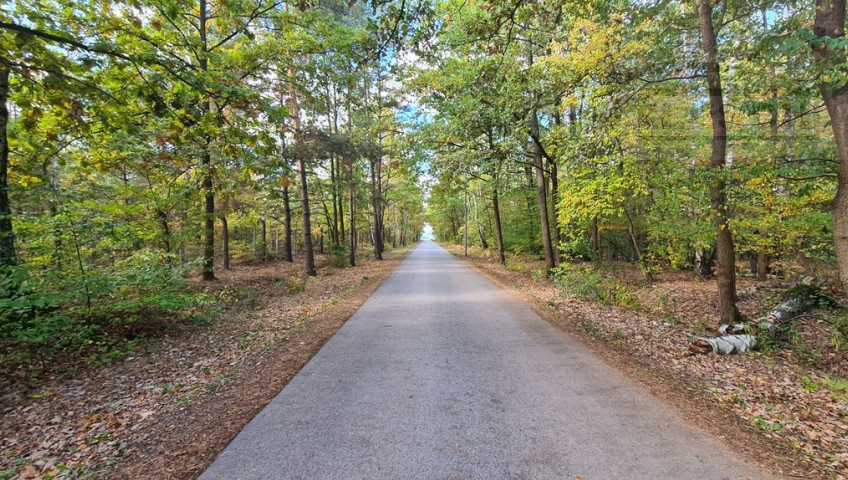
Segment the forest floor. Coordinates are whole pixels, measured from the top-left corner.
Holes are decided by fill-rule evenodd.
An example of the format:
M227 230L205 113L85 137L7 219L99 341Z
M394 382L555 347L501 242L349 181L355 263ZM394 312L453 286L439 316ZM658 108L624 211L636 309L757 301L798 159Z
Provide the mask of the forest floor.
M269 402L395 269L409 249L388 251L382 263L363 256L355 268L336 268L319 259L318 277L304 277L302 264L279 261L234 266L232 270L218 272L219 280L210 286L197 281L195 286L212 290L228 307L208 323L171 325L164 335L137 343L129 355L108 365L88 365L37 379L29 384L5 384L0 401L0 479L54 478L195 479L252 417Z
M578 339L600 356L675 408L694 425L714 435L734 450L770 471L798 478L848 479L848 370L848 347L834 340L831 323L840 316L844 319L845 311L821 310L795 322L788 337L754 353L726 356L688 354L688 339L709 333L718 324L715 315L715 281L699 280L688 272L667 272L655 276L655 282L647 282L637 267L629 264L607 264L598 273L587 265L575 265L570 274L556 281L543 278L544 262L537 259L509 257L505 266L499 265L489 252L473 248L465 258L461 247L442 245L496 283L523 296L544 319ZM760 282L753 278L739 277L740 312L753 318L774 306L788 286L775 281Z

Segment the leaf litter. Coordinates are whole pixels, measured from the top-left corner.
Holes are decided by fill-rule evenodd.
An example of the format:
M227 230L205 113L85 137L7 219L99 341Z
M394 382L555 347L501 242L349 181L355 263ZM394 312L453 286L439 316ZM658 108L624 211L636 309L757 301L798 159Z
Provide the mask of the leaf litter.
M0 404L0 479L69 478L195 478L254 414L283 386L395 268L406 251L389 252L384 263L362 258L356 268L341 268L325 265L316 277L307 278L300 273L303 266L280 261L240 266L219 273L219 281L209 286L198 281L198 288L211 288L232 305L206 325L182 325L134 350L130 356L106 366L87 365L69 374L53 373L29 384L4 382Z

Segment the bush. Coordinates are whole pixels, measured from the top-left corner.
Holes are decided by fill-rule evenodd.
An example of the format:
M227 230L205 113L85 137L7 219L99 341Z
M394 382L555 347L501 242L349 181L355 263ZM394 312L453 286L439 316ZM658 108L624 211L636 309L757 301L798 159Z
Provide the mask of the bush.
M623 283L604 277L593 267L575 265L563 263L555 271L555 277L557 281L565 290L565 294L585 301L597 301L605 305L615 305L632 310L637 310L639 306L636 295Z
M337 267L344 267L347 263L348 259L349 249L347 245L332 245L329 250L331 264Z
M4 359L24 359L28 357L37 357L43 359L65 349L83 344L97 334L98 327L81 323L78 319L60 307L69 300L67 295L48 288L38 279L30 275L26 267L12 267L4 269L0 275L0 339L4 343L3 354Z
M91 286L92 308L87 314L94 320L106 321L114 325L129 326L143 318L158 315L173 316L195 305L198 294L188 291L188 283L183 277L184 269L176 268L160 262L157 251L141 250L108 268L98 269L90 274L87 280Z
M138 336L159 333L176 320L204 317L204 312L215 311L218 302L207 294L192 292L183 276L184 270L166 265L156 251L141 250L109 267L94 268L74 275L62 271L50 276L56 270L33 271L23 267L8 268L0 274L0 341L2 345L2 357L0 363L18 363L36 357L42 361L61 352L77 354L96 346L104 353ZM110 334L114 338L109 342L105 341Z

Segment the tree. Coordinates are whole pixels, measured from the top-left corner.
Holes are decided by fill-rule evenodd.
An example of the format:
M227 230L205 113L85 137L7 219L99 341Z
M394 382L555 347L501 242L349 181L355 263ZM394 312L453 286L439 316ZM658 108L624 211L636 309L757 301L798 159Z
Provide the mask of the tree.
M732 234L729 223L729 212L724 171L726 161L727 133L718 50L715 31L713 24L711 0L699 0L697 9L702 48L705 56L705 65L713 133L710 160L710 167L712 174L710 189L710 198L714 225L716 230L716 243L718 298L718 314L722 323L732 324L737 322L741 317L736 307L735 254Z
M9 88L9 79L10 69L3 64L0 68L0 266L11 266L17 262L17 256L15 248L15 239L12 221L12 214L8 191L9 148L7 134L7 128L9 116L7 104Z
M845 38L846 1L842 0L817 0L815 10L813 52L821 70L819 87L831 121L839 162L836 193L833 203L833 219L834 243L838 264L839 276L844 288L848 292L848 85L845 78L846 48L839 43Z

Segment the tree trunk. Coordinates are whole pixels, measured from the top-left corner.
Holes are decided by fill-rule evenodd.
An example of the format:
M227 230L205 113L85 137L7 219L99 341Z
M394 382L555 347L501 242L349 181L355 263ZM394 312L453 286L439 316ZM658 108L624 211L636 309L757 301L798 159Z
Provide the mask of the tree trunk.
M170 265L172 261L171 256L171 235L167 212L163 208L156 207L155 214L159 222L162 233L162 246L166 256L166 263ZM55 207L51 202L51 214L55 215Z
M326 224L330 233L330 240L332 245L338 245L337 240L337 233L333 224L335 222L335 218L332 218L325 200L321 197L321 204L324 211L324 215L326 220ZM321 230L322 239L321 244L322 245L319 253L324 254L323 245L323 226Z
M354 156L348 153L346 174L348 201L348 210L349 220L348 224L349 234L349 266L356 266L356 258L355 258L357 242L355 220L355 207ZM350 141L350 136L352 132L352 91L353 82L348 82L348 88L347 103L346 107L347 111L347 131L348 141Z
M209 146L207 143L206 147L207 151L203 155L203 160L204 174L202 184L205 201L205 229L204 227L205 238L203 268L203 279L208 281L215 280L214 269L214 255L215 251L214 242L214 224L215 208L212 173L209 171L211 168L211 157L208 151Z
M213 176L210 148L211 138L207 135L204 140L202 159L202 189L204 193L205 207L204 235L205 239L203 261L203 270L202 279L208 281L215 280L214 269L214 255L215 251L214 238L215 203L214 199ZM200 70L204 72L208 72L207 37L207 0L200 0L199 13L199 31L201 42L200 48L201 52L199 60ZM211 111L211 105L207 96L201 102L201 110L204 115L208 115Z
M338 245L340 242L340 238L338 230L338 222L339 214L337 202L337 174L336 170L335 155L330 155L330 179L332 211L332 220L328 219L328 223L330 226L331 245Z
M493 194L493 207L495 220L496 232L498 244L499 260L501 264L505 263L505 252L503 238L502 226L499 199L499 195L497 183L497 179L495 179L495 184Z
M597 217L593 217L591 222L590 231L590 243L594 256L593 260L598 263L602 262L602 258L600 242L599 222Z
M305 271L309 276L314 276L318 273L315 268L313 247L311 229L311 217L310 212L307 179L305 160L301 158L298 162L299 167L300 185L300 195L302 207L302 216L304 236Z
M283 193L284 215L284 257L287 262L293 262L292 245L292 219L290 201L289 190L289 186L283 186Z
M466 181L464 195L464 209L463 213L464 225L464 234L463 238L464 244L464 255L468 257L468 209L469 211L467 186L468 182L466 177Z
M550 171L551 189L551 211L553 218L552 236L553 235L552 245L554 256L554 260L557 267L561 262L561 252L560 248L561 238L558 220L558 181L557 166L555 162L549 160L547 164Z
M353 174L354 162L352 156L348 160L347 176L348 192L348 208L349 220L348 224L349 232L349 265L352 267L356 265L356 260L355 256L356 248L355 208L355 186L353 178Z
M224 269L230 269L231 265L230 260L229 238L228 221L226 215L221 215L222 231L223 255L223 265Z
M543 157L541 147L537 142L533 142L534 146L533 157L536 176L536 183L542 239L546 268L549 271L555 268L555 264L551 240L548 211L547 193L543 162ZM539 139L539 129L537 112L535 107L531 109L530 120L531 135Z
M338 244L344 244L346 237L343 201L344 193L343 195L342 183L340 179L343 166L342 158L338 156L336 171L337 177L337 181L333 188L337 191L337 205L339 228L339 233Z
M481 243L481 247L486 250L490 249L489 248L488 242L486 241L484 233L484 229L482 225L478 224L477 226L478 234L479 239Z
M718 296L718 312L721 323L736 323L741 316L736 306L735 271L735 255L733 239L729 224L729 216L724 172L726 157L727 135L722 89L715 31L712 20L712 8L710 0L698 0L698 13L702 47L706 58L706 73L710 104L710 113L713 129L712 149L710 160L710 167L712 174L710 189L710 199L714 217L713 221L716 231L716 256Z
M267 259L267 224L264 218L260 220L261 226L261 236L260 257L263 262Z
M10 69L0 62L0 268L12 266L17 263L17 258L15 246L15 238L13 230L11 207L8 192L8 181L9 151L7 132L9 115L7 103L8 99Z
M695 247L695 272L700 277L706 278L713 275L713 269L715 262L715 251L711 246L707 248L700 242L698 242Z
M760 248L757 254L757 279L763 281L767 279L768 257L765 251L764 247L760 247Z
M317 274L315 267L311 228L311 221L309 199L308 183L305 159L300 155L298 159L298 165L300 185L300 194L302 209L302 216L304 239L305 269L307 275L314 276ZM297 144L302 144L302 133L299 108L298 105L296 88L293 80L289 82L290 94L290 103L294 121L295 135L295 140ZM289 75L294 76L293 69L289 68Z
M382 161L378 159L372 159L370 162L372 205L374 220L374 224L372 229L373 235L372 235L374 250L374 258L377 260L382 260L383 247L382 230L382 213L381 215L382 200L380 195L379 186L381 181L379 177L379 164Z
M831 80L823 77L819 87L830 118L839 160L836 195L833 204L833 218L834 242L840 279L844 292L848 293L848 87L838 75ZM846 0L817 0L813 31L818 39L845 39ZM817 60L824 64L824 68L831 68L843 71L846 60L846 52L844 48L838 49L831 48L832 42L824 42L813 46L813 52Z

